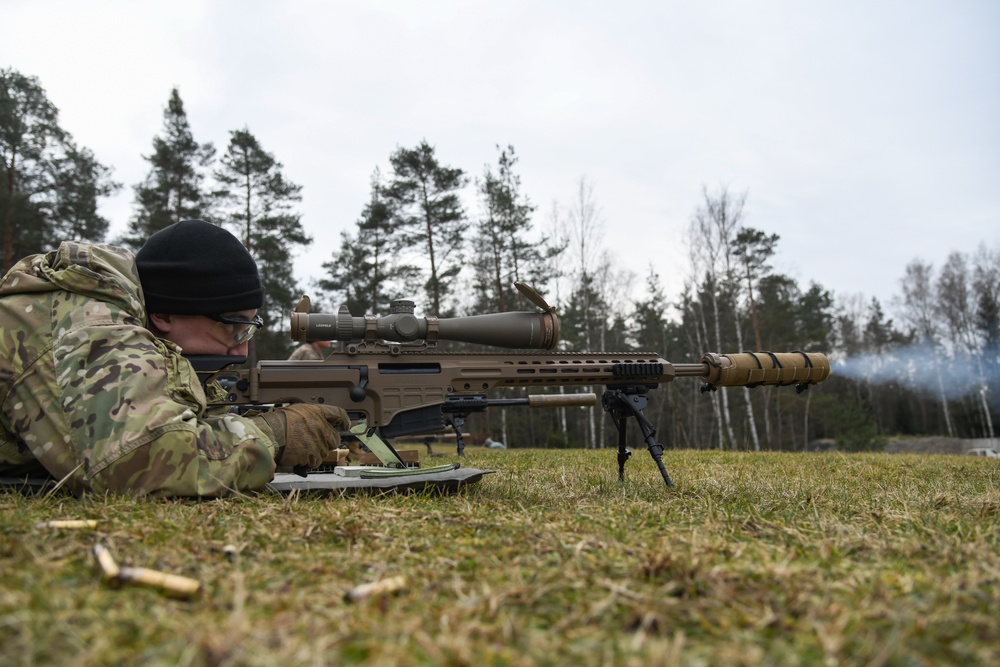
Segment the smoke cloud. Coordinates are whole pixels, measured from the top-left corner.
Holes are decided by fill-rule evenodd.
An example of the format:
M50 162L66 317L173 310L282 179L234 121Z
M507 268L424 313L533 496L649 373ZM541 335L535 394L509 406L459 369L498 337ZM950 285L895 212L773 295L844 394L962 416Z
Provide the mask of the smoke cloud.
M949 399L957 399L974 392L988 392L1000 384L1000 364L964 353L956 353L947 356L924 345L912 345L877 354L866 354L832 361L832 373L843 377L875 384L897 383L910 389L938 395L942 393Z

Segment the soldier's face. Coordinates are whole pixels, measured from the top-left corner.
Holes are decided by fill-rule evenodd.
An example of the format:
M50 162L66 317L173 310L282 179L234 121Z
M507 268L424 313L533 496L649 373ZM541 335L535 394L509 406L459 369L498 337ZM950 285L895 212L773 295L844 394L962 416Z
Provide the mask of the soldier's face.
M207 355L246 356L248 351L248 340L238 344L233 333L239 326L216 321L207 317L198 315L154 315L149 316L161 336L180 346L185 355ZM257 310L228 312L224 315L239 320L252 320Z

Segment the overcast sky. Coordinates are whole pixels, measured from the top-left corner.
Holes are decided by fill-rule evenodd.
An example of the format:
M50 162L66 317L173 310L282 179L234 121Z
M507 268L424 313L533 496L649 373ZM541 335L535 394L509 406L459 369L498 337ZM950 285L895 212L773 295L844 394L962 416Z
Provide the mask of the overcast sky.
M389 173L388 158L397 147L412 148L426 138L442 163L476 176L497 159L497 144L516 148L523 191L537 207L536 227L547 225L554 202L568 208L582 177L591 184L605 224L604 242L620 266L637 272L639 286L650 264L662 277L669 294L679 291L686 267L685 232L706 188L748 193L745 224L781 236L774 265L803 284L815 281L840 296L859 294L886 302L897 293L906 264L917 257L940 266L951 251L972 252L981 243L1000 249L1000 3L991 0L762 2L411 1L106 1L4 0L0 8L0 65L38 78L78 144L90 148L126 187L101 207L117 234L132 214L133 187L147 175L153 137L162 131L163 111L173 86L182 96L195 139L224 151L230 131L247 127L284 166L285 176L303 186L302 222L315 241L296 275L318 278L343 229L352 229L369 196L369 179L376 166ZM469 213L478 213L469 187Z

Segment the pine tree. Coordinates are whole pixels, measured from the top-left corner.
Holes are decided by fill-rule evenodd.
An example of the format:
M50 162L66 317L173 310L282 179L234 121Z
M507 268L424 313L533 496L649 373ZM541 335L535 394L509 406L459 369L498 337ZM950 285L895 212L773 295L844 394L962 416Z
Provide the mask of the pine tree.
M832 294L815 282L811 282L808 290L802 294L799 300L796 317L796 325L797 333L793 347L807 351L819 351L828 350L832 344L832 332L834 327L833 298Z
M632 339L634 347L639 351L656 352L662 355L668 355L667 333L669 326L666 310L667 302L660 283L660 278L651 265L646 279L647 299L635 301L632 319L634 325L632 331Z
M452 308L448 303L454 281L461 270L465 244L465 233L468 226L458 194L468 181L462 170L441 165L435 155L434 148L424 141L414 149L398 149L390 158L394 176L386 194L395 214L394 219L405 247L421 254L427 263L425 287L427 315L446 316Z
M153 154L143 157L151 164L151 170L143 182L134 186L135 198L135 212L127 231L117 242L133 249L140 248L148 236L180 220L196 218L211 219L211 194L203 187L206 173L214 157L215 149L211 143L199 144L194 140L183 104L177 89L173 88L163 115L163 136L153 137Z
M97 198L114 193L121 186L110 179L111 170L98 162L91 151L76 146L69 133L59 126L57 109L48 98L37 78L26 76L12 69L2 69L0 73L0 155L3 159L3 176L0 185L0 237L2 244L0 274L22 256L51 249L67 238L95 241L104 240L109 222L97 212Z
M111 169L99 163L90 149L76 147L71 143L67 143L64 154L54 162L53 179L56 188L53 206L55 224L54 228L59 236L73 239L104 240L110 225L109 221L98 213L97 201L99 197L107 197L118 191L121 185L110 179Z
M531 217L536 207L520 192L520 178L514 171L517 159L512 145L500 151L496 172L487 166L482 179L476 183L484 215L476 225L472 245L474 249L473 264L477 270L473 282L477 297L474 307L476 311L502 311L527 308L523 298L513 287L515 282L525 281L544 295L549 282L554 279L556 258L566 247L551 244L548 238L534 239Z
M416 289L419 273L418 267L400 260L400 237L395 232L393 209L385 196L380 172L377 168L371 178L371 197L356 224L356 234L342 231L340 245L330 261L323 264L328 276L318 281L319 288L333 292L338 305L346 305L353 315L382 314L390 301Z
M759 351L763 350L754 286L770 271L770 267L767 263L769 259L775 252L775 247L780 237L776 234L767 235L762 231L748 227L742 227L738 231L733 242L734 247L733 253L739 264L740 281L745 280L747 300L749 307L751 323L754 334L755 350Z
M282 173L283 166L274 156L263 149L248 129L231 131L229 144L214 175L219 187L214 194L220 219L237 234L257 261L265 291L264 304L260 310L269 326L260 334L256 352L262 358L287 356L290 345L289 337L284 325L287 316L302 293L294 277L292 255L294 248L308 246L312 241L301 226L300 215L293 210L293 204L301 200L301 187L287 180Z

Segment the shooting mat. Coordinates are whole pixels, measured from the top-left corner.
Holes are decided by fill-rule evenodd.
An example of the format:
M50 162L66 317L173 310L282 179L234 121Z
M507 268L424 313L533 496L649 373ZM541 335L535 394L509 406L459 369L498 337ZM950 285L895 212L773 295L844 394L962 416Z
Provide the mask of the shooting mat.
M464 486L479 482L484 476L496 471L471 468L458 468L453 470L435 473L368 479L345 477L331 473L313 473L305 477L290 473L278 473L266 488L274 492L289 493L294 489L319 495L338 494L351 494L360 492L377 493L432 491L436 493L452 493ZM57 482L53 478L30 477L0 477L0 488L16 490L26 495L37 495L51 490Z
M450 471L394 477L372 478L346 477L330 473L313 473L305 477L289 473L277 473L267 488L282 493L287 493L296 490L322 494L337 493L349 494L360 492L376 493L399 492L415 492L430 491L442 493L452 493L464 486L479 482L484 476L496 471L471 468L458 468Z

